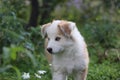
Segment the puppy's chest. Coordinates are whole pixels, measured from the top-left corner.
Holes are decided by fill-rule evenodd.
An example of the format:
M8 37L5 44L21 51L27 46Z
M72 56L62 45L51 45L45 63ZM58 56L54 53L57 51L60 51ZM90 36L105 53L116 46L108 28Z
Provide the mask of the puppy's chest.
M82 68L86 67L82 64L86 64L84 63L84 59L82 59L82 58L79 54L78 56L74 55L68 55L66 56L65 56L58 58L57 59L53 65L55 66L53 67L57 69L56 70L66 71L67 73L71 73L74 71L72 70L77 71L82 70Z

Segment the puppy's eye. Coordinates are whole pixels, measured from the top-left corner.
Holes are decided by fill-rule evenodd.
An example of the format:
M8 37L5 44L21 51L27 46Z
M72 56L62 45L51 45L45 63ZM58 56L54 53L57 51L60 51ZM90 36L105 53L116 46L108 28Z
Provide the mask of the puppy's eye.
M50 39L51 38L48 38L48 42Z
M57 37L56 36L55 41L59 41L61 38L62 37Z

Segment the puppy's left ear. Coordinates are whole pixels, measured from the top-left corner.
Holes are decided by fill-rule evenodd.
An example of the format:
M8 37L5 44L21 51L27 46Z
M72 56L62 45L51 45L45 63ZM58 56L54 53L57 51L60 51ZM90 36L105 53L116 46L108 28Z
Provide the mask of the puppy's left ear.
M70 37L71 33L74 29L76 25L74 22L60 21L62 22L58 24L58 26L60 30L63 34L64 35L67 37Z
M47 30L46 32L47 26L48 28L51 24L52 23L48 23L41 26L41 34L43 38L46 38L47 36Z

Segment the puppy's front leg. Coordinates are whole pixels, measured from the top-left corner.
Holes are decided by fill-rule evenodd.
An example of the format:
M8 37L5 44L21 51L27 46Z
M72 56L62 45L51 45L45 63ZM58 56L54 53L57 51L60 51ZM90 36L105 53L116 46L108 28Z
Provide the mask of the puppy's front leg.
M66 80L66 74L59 72L53 72L53 79L51 80Z
M74 80L86 80L87 73L87 69L86 69L81 72L77 72L73 75L76 75L74 76Z

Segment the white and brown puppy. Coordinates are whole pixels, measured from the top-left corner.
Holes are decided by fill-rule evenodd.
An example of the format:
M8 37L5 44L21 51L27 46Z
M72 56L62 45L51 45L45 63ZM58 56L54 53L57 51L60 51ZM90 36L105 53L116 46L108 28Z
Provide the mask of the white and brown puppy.
M88 53L86 44L83 37L82 36L78 30L75 23L73 22L61 20L55 20L51 23L49 23L42 26L41 31L43 37L46 38L46 43L45 47L47 52L47 57L49 61L52 65L52 80L66 80L67 76L70 74L72 74L74 76L74 80L86 80L87 73L89 61Z

